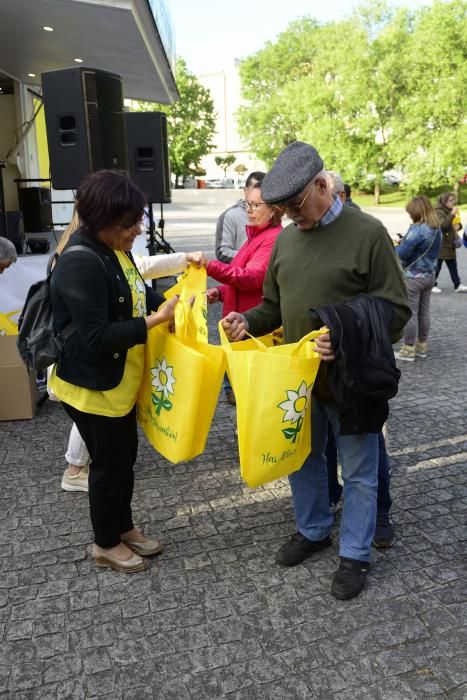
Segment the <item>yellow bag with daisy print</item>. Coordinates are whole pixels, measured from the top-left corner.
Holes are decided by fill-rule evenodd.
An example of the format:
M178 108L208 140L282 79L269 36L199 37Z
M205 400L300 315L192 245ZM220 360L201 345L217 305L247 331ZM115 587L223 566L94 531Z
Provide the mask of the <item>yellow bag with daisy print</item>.
M221 324L219 328L222 345L226 353L229 373L237 404L237 425L241 476L251 488L284 477L300 468L311 450L311 393L320 363L320 356L314 349L313 339L328 331L323 329L309 333L296 343L267 347L258 338L229 344Z
M225 354L220 346L214 346L197 340L197 326L190 304L182 300L175 306L175 333L170 333L166 323L149 330L145 350L145 367L138 400L138 419L149 441L156 450L172 463L177 463L194 458L204 451L225 369Z

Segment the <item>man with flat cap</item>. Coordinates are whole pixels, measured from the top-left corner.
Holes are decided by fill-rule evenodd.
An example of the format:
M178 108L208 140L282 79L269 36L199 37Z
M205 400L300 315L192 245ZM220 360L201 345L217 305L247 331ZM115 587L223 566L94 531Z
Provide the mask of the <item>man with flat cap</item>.
M392 342L398 340L410 315L404 281L391 239L380 221L358 210L345 206L331 191L322 160L315 148L302 142L293 142L282 151L263 181L261 193L265 203L283 205L292 221L277 238L264 283L262 303L242 315L232 311L222 321L230 340L238 340L248 331L257 337L283 325L285 343L296 342L313 328L310 308L341 304L364 294L389 302L392 315L390 333ZM340 533L340 565L333 579L331 592L337 599L349 599L358 595L364 587L369 566L371 542L375 531L376 514L378 449L378 433L341 434L338 414L334 408L314 396L312 404L312 451L300 469L289 476L298 531L277 551L276 562L285 566L294 566L331 544L330 535L334 516L329 507L326 460L325 455L328 421L332 424L342 465L344 485L344 503ZM326 334L317 339L317 349L325 363L335 359L330 335Z

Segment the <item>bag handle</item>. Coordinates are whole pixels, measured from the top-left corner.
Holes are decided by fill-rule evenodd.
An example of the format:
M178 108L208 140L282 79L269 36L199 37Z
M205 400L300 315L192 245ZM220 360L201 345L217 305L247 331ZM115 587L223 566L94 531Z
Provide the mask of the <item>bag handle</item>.
M306 342L312 341L316 338L327 333L329 333L329 329L325 326L317 330L312 331L307 334L301 338L291 352L291 356L295 356L299 354L301 349Z
M175 336L180 339L197 340L197 331L191 304L187 301L180 299L176 305L174 310L175 332Z
M221 342L221 346L222 346L225 352L232 352L231 343L228 339L221 321L219 321L218 326L219 334ZM258 350L265 350L267 346L261 341L257 338L251 335L250 333L246 332L247 336L254 341L258 348Z
M291 352L292 357L298 354L305 342L312 341L316 338L329 332L328 328L324 326L323 328L310 332L301 338ZM227 337L221 321L220 320L218 325L221 344L226 352L232 352L231 345ZM261 341L247 332L246 335L254 341L258 347L259 350L264 350L268 347Z

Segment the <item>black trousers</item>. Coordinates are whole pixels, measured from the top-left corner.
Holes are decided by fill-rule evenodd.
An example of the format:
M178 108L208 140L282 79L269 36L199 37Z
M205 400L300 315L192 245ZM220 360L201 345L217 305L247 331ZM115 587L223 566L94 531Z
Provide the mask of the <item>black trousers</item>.
M451 259L438 259L437 263L436 276L436 281L438 277L443 263L444 261L447 265L455 290L460 285L461 281L458 273L457 262L456 257Z
M135 406L125 417L109 417L85 413L67 404L62 402L65 411L76 424L90 454L89 485L89 498L91 521L95 536L95 543L102 548L110 548L119 545L121 534L133 528L131 505L134 482L133 466L136 460L138 443Z

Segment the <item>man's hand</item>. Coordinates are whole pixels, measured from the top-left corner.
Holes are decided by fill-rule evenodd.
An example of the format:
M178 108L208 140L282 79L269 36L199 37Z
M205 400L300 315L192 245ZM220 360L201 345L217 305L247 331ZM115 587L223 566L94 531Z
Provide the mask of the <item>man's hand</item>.
M194 251L196 252L186 253L185 256L187 264L194 264L199 268L206 267L207 263L207 259L202 251Z
M208 304L212 304L218 302L220 298L220 293L218 287L214 287L209 289L206 291L207 302Z
M315 339L316 347L316 352L320 353L322 361L331 361L335 359L334 351L332 347L330 335L331 334L327 333L319 336Z
M234 342L242 339L246 334L248 327L242 315L236 312L230 312L221 322L226 334L230 341Z

